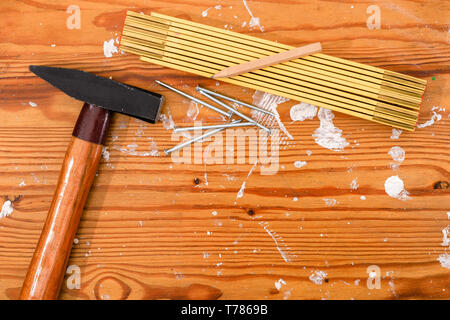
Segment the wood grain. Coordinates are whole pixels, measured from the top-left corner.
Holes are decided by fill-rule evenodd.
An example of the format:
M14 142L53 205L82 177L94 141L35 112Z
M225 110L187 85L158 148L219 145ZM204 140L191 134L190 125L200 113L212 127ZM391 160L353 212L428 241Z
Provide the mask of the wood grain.
M0 219L0 299L16 299L44 223L80 104L27 72L29 63L76 68L108 77L166 95L166 104L162 112L180 126L193 124L188 101L154 84L152 79L159 79L192 94L197 83L252 103L253 91L140 62L137 57L118 53L107 59L103 53L103 41L118 38L126 10L158 12L237 31L295 46L321 41L324 53L427 79L429 83L425 94L419 124L430 120L436 111L442 117L432 125L401 134L398 140L391 139L391 128L336 113L333 121L350 144L340 153L318 146L312 136L320 124L318 119L292 123L288 110L297 102L289 101L278 106L280 117L293 139L284 138L279 151L279 171L273 176L260 175L260 165L247 177L254 164L176 164L161 151L178 143L162 123L153 125L115 114L107 142L109 157L103 158L86 205L69 261L81 269L81 289L69 290L64 281L61 299L187 299L191 298L254 299L449 299L450 271L436 260L450 249L442 245L444 228L448 225L449 199L449 69L448 24L443 13L450 9L446 1L377 1L381 14L381 30L369 30L366 25L368 3L364 1L246 1L253 15L260 18L264 33L257 27L249 28L250 15L241 1L135 1L121 0L113 3L102 1L78 1L81 12L81 29L66 29L68 1L3 1L0 5L0 96L2 125L0 129L0 196L13 202L14 212L8 217ZM411 199L403 201L389 197L384 190L385 179L397 174L403 181ZM367 266L378 265L381 271L381 289L367 288ZM392 159L388 153L392 146L402 146L407 157L395 171L391 166ZM202 107L196 119L209 124L223 122L214 112ZM327 272L326 280L320 286L309 279L318 270ZM155 143L159 156L138 156L150 152ZM306 161L307 165L299 169L294 166L294 161ZM323 199L336 199L336 206L329 207ZM356 177L359 187L354 191L349 185ZM245 180L244 196L236 198ZM280 279L287 283L278 289L274 285ZM249 151L248 143L236 147ZM201 12L211 7L205 18ZM285 262L281 252L290 258Z

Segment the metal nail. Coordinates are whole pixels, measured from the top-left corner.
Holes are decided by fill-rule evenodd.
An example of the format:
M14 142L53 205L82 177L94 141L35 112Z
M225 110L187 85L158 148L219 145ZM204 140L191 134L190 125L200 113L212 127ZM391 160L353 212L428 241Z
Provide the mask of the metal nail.
M208 103L190 95L183 92L165 83L158 80L155 80L155 82L162 86L179 94L191 100L211 109L229 118L233 115L234 112L228 113Z
M221 131L227 129L223 127L213 130L209 131L204 134L200 136L195 137L192 139L179 144L167 150L164 150L165 154L168 155L172 152L173 152L182 148L188 145L198 141L215 134ZM241 120L236 120L231 123L237 123L241 122Z
M231 111L234 110L234 113L238 116L248 121L253 123L257 126L264 130L269 133L270 135L271 131L270 129L265 127L254 120L236 110L219 100L211 96L203 90L199 89L198 91L203 95L214 102Z
M216 125L200 126L189 127L175 128L173 130L175 133L180 132L198 130L206 130L222 128L242 127L251 126L255 126L255 123L251 122L245 122L243 123L233 123Z
M197 91L203 91L211 95L230 101L257 111L276 117L277 115L269 111L252 105L238 100L221 94L204 88L199 86L197 86Z

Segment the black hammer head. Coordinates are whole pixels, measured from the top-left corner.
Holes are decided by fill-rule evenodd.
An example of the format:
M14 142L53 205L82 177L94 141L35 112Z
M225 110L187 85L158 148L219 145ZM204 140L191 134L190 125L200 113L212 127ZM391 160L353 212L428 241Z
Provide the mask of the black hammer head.
M157 119L163 103L163 96L159 94L145 90L86 72L72 69L53 67L30 65L30 71L73 98L96 105L105 109L131 116L151 123L155 123Z

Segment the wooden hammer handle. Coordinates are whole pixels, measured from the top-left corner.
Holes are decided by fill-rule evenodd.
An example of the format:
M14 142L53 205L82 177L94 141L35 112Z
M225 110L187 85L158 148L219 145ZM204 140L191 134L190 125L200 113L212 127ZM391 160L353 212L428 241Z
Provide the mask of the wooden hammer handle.
M94 178L101 156L102 148L110 122L111 113L105 109L85 103L81 112L74 130L72 138L67 149L55 192L44 227L29 267L19 299L42 299L46 300L57 299L64 277L73 242L87 197Z

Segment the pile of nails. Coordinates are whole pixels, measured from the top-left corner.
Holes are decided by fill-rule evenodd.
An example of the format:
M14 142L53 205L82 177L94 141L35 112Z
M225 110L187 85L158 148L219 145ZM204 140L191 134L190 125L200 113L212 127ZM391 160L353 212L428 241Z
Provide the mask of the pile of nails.
M218 105L226 109L227 111L221 109L209 103L199 99L175 88L163 82L156 80L158 84L187 98L206 107L215 111L229 119L234 115L240 117L241 119L232 121L226 124L218 125L201 126L191 127L175 128L174 132L190 131L195 130L210 130L204 134L184 142L164 151L166 155L169 155L170 153L180 149L190 144L201 140L228 128L237 127L256 126L270 134L271 130L264 126L220 100L219 98L229 101L272 116L276 115L271 112L246 103L199 86L195 89L202 95ZM242 123L242 119L247 121Z

